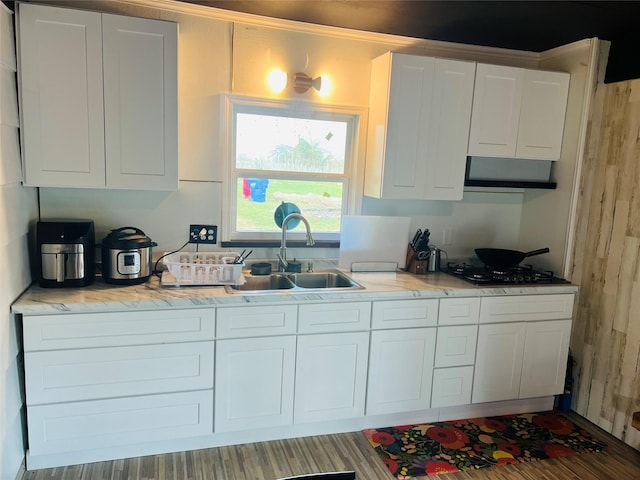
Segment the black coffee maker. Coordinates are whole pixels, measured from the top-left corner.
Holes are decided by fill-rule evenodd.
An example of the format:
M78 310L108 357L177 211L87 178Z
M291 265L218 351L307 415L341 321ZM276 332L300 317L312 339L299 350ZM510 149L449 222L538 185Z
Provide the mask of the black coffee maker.
M36 232L38 268L39 285L43 287L79 287L91 284L95 278L95 237L94 222L90 220L42 220L37 222Z

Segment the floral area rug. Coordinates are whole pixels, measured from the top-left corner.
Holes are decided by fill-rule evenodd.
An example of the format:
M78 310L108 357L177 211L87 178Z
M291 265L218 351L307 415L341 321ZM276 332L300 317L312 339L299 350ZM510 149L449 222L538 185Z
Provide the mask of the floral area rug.
M401 480L421 476L455 472L574 455L585 452L597 452L606 449L607 445L592 438L589 433L578 427L557 411L470 419L364 430L364 434L393 475Z

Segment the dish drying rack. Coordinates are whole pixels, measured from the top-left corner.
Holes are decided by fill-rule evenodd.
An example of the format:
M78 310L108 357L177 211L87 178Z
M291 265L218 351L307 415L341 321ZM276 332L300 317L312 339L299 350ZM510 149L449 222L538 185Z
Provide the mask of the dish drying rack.
M245 263L234 263L235 259L240 255L236 252L180 252L168 254L163 258L163 262L167 269L162 275L162 284L177 286L184 285L202 286L229 285L239 285L245 283L242 271Z

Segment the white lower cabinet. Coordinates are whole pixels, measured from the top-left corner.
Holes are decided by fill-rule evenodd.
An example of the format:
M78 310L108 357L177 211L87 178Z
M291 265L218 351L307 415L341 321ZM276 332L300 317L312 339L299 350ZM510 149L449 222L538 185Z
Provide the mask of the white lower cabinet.
M571 328L571 320L574 298L573 294L535 295L482 298L472 399L473 403L541 397L559 394L563 391Z
M430 403L436 336L436 328L415 328L413 329L374 331L371 335L370 363L366 411L368 415L402 412L429 409Z
M292 335L269 337L221 340L217 341L216 354L215 404L215 432L227 432L279 426L293 424L293 409L296 337Z
M30 469L62 464L70 454L86 463L109 455L98 449L116 448L135 449L137 444L210 435L213 430L213 378L215 309L211 308L146 311L23 316L26 397L29 447L26 466Z
M294 423L301 423L343 419L360 417L364 415L369 343L369 332L350 332L343 333L300 336L298 339L296 365Z
M459 406L456 414L472 404L538 398L545 401L563 391L574 297L573 293L479 297L425 298L346 302L258 304L200 308L77 314L22 315L29 448L26 468L41 468L155 453L172 449L205 448L238 440L252 441L255 430L260 439L312 434L343 425L370 425L423 415L451 414L447 407Z

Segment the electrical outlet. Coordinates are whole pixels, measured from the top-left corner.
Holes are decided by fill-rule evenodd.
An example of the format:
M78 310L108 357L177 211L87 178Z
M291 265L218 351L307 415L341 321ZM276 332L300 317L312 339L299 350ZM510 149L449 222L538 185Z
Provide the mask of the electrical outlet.
M452 241L453 232L451 227L446 227L443 231L442 244L443 246L447 245L451 245L453 240Z
M217 243L217 226L213 225L195 225L191 224L189 231L189 243L208 244L213 244Z

